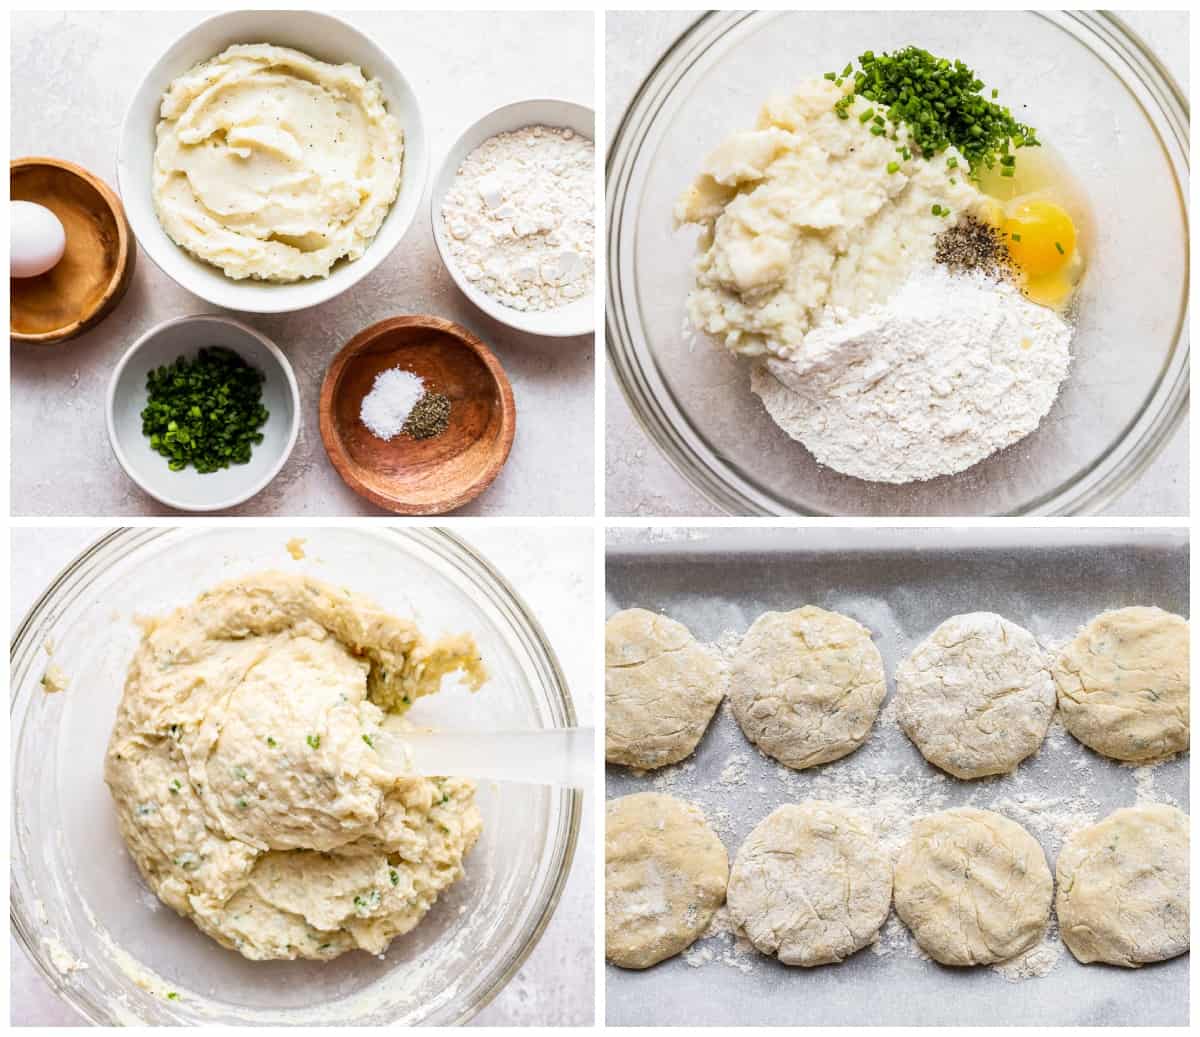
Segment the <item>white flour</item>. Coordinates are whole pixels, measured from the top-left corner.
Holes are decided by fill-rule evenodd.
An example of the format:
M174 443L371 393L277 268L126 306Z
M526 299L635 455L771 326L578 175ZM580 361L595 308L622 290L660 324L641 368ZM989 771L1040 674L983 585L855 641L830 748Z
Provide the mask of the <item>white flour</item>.
M922 763L889 767L888 741L900 736L893 695L880 713L871 739L858 752L829 766L801 772L783 766L734 736L730 750L719 755L715 767L699 768L695 756L654 772L652 788L698 803L733 855L742 838L749 795L763 817L781 803L817 799L837 803L868 818L884 850L894 862L909 838L912 823L924 815L959 805L995 810L1027 828L1047 849L1051 863L1069 833L1096 821L1104 811L1087 780L1061 783L1061 779L1032 778L1028 769L965 783ZM698 942L682 954L685 962L693 968L719 964L748 973L764 960L741 934L722 907ZM1044 937L1024 954L989 968L1011 982L1046 976L1060 964L1064 951L1053 916ZM893 911L870 949L877 957L894 954L923 959L928 958ZM1087 766L1087 756L1055 717L1042 750L1061 757L1077 755ZM731 658L742 636L728 630L709 646L718 654ZM726 699L713 722L729 730L736 727ZM1139 792L1153 798L1152 776L1134 770Z
M803 443L819 462L845 474L869 481L906 483L959 472L1032 432L1050 409L1069 367L1072 327L1051 310L1026 300L1015 287L975 274L952 274L939 267L917 273L884 305L847 321L825 321L808 334L795 361L760 361L752 370L751 385L776 423L793 438Z
M473 285L507 306L524 311L552 310L588 295L592 292L594 244L593 143L568 129L534 126L490 138L467 156L443 202L442 214L449 250L460 270Z

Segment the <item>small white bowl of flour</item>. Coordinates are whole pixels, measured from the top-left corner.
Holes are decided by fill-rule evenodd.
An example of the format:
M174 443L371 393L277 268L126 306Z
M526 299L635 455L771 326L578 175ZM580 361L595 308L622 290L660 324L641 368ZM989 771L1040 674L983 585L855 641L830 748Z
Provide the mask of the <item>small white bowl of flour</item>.
M461 291L487 315L520 331L551 337L580 336L594 331L595 194L594 113L584 105L553 99L522 101L495 109L463 132L446 156L434 182L431 200L432 227L440 257Z

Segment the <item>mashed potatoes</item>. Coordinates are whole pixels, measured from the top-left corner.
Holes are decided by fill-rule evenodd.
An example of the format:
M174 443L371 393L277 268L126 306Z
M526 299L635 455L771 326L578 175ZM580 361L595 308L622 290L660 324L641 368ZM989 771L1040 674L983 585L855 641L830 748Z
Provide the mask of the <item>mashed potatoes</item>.
M723 340L735 354L790 357L826 309L832 307L850 317L886 300L914 270L932 262L936 235L957 215L983 205L985 196L965 179L966 162L951 149L928 160L899 151L907 145L907 131L901 126L894 141L890 123L884 135L870 133L872 104L857 97L845 120L833 108L846 89L821 79L804 82L793 96L776 98L765 104L755 129L735 134L710 155L700 176L675 206L676 223L704 227L688 309L692 325Z
M404 135L386 106L379 81L367 79L357 65L330 65L297 51L265 44L235 45L176 79L163 97L153 172L154 203L161 225L177 244L235 279L254 278L282 282L325 276L339 259L358 259L372 241L400 189Z

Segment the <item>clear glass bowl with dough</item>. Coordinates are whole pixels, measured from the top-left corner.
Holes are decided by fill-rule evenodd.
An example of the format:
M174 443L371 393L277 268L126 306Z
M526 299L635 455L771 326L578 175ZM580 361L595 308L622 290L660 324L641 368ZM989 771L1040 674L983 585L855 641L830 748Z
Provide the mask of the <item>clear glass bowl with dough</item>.
M607 320L610 364L636 418L665 456L715 505L732 514L1069 514L1099 511L1126 489L1156 455L1188 410L1188 106L1183 94L1148 48L1117 18L1093 12L800 12L710 13L677 40L641 87L614 136L608 166ZM672 206L708 153L731 132L752 125L761 102L807 75L819 75L870 48L878 52L912 43L969 64L1054 148L1087 192L1097 231L1084 244L1090 266L1082 284L1071 371L1053 408L1033 434L956 476L898 486L863 482L824 468L774 424L750 389L747 366L722 347L683 329L696 233L672 229Z
M366 594L431 634L465 631L475 635L492 677L478 695L451 686L413 708L414 722L471 729L571 726L575 715L563 676L539 625L503 578L461 541L437 529L311 529L302 531L304 559L292 560L285 545L292 533L276 528L193 528L123 529L106 535L62 572L22 622L12 645L13 788L11 917L13 933L57 994L95 1024L450 1024L468 1020L514 975L541 935L563 889L578 834L581 794L533 786L480 783L477 794L484 825L481 839L466 860L466 873L412 932L395 940L381 958L355 951L328 962L252 962L222 947L156 899L142 883L117 829L115 814L102 774L103 758L129 660L139 635L132 618L188 602L225 578L269 568L307 572ZM38 684L48 667L47 644L68 687L49 695Z

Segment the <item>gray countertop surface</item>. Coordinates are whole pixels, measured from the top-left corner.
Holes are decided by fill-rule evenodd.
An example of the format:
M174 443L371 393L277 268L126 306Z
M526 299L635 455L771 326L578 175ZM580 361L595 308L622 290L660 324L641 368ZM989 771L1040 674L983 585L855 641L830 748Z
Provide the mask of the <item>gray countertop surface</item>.
M606 513L612 516L718 516L722 514L671 465L638 425L610 369L606 372L605 392L606 446L605 461ZM700 12L621 12L609 12L606 21L606 140L610 140L634 94L655 63ZM1103 513L1118 516L1180 516L1188 513L1188 422L1186 418L1145 473ZM1189 81L1189 15L1185 12L1118 12L1154 49L1186 93Z
M290 315L241 317L280 346L295 368L302 398L302 423L296 448L284 469L264 491L232 512L239 515L378 515L384 513L345 486L327 459L317 424L319 390L329 360L356 332L386 317L404 313L431 313L458 322L477 334L495 353L512 382L517 411L517 435L509 461L494 484L459 515L591 515L594 491L594 336L547 340L514 332L482 314L460 294L438 257L432 234L427 195L407 236L385 262L346 293L322 305ZM174 284L143 252L138 259L133 283L117 310L96 328L61 346L11 348L12 512L19 515L156 515L167 511L127 478L110 450L105 429L105 396L110 375L126 348L145 331L170 317L221 311ZM372 12L341 15L388 50L420 98L428 136L432 175L460 132L501 103L552 95L593 105L594 18L591 12L424 13ZM45 10L12 15L11 155L47 155L75 161L116 187L116 150L123 113L147 70L175 39L206 16L192 12L58 12Z
M593 532L585 528L541 529L535 538L518 529L473 529L462 535L512 583L545 628L568 680L581 725L595 725L591 655L578 649L579 632L592 624L594 595ZM595 969L593 938L595 857L593 797L585 794L579 841L564 894L542 938L518 973L475 1020L475 1024L503 1026L584 1025L593 1022ZM11 624L13 631L52 578L86 546L103 534L104 529L78 527L53 529L18 528L12 531ZM82 1024L75 1011L57 999L11 936L10 1021L16 1025L70 1026Z

